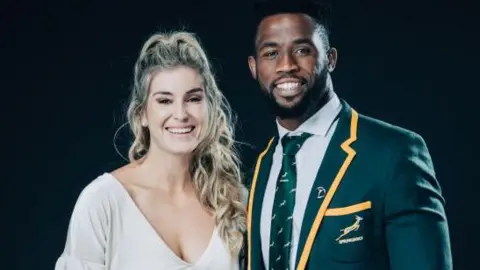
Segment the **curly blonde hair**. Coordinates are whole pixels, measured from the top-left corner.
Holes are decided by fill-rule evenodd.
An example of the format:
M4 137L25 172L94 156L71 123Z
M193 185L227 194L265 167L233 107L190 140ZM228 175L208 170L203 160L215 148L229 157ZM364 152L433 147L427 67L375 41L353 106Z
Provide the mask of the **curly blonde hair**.
M150 135L148 129L141 125L141 117L146 105L149 92L149 86L154 73L163 70L183 66L189 67L195 70L202 76L205 89L207 108L207 117L205 126L200 132L199 144L194 151L190 171L196 194L201 204L213 214L217 230L229 248L232 255L238 255L242 247L243 241L243 233L246 229L246 212L244 203L246 190L241 181L240 161L235 147L233 114L229 104L218 87L208 59L198 39L192 33L180 31L168 33L158 33L151 36L145 43L135 64L134 75L134 84L127 113L128 123L134 136L134 140L129 150L129 158L131 162L136 162L146 154L150 145Z

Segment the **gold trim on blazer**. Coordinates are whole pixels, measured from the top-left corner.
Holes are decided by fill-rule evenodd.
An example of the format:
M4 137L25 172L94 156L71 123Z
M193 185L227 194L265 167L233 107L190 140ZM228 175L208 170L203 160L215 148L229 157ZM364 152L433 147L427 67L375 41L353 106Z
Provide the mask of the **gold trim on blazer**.
M257 178L262 160L265 155L268 151L271 146L271 145L275 138L271 138L267 146L264 150L258 157L256 165L254 172L252 183L250 190L250 196L248 204L247 217L247 234L248 240L247 238L248 244L248 261L247 270L251 270L251 233L253 200L254 198L257 180Z
M327 208L333 197L342 179L356 154L356 151L350 146L357 138L358 113L352 109L351 121L350 130L350 137L346 141L341 144L342 150L348 154L343 164L339 170L333 182L322 203L308 235L303 251L299 260L297 269L301 270L305 269L315 238L321 223L326 213Z

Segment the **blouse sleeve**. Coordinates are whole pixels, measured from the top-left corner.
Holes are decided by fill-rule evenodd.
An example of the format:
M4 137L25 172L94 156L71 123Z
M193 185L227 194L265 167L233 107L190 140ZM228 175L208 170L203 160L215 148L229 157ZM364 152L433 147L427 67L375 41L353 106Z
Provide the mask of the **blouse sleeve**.
M249 192L247 188L243 187L242 190L242 204L244 205L245 209L247 208L248 204L249 196Z
M102 270L106 269L107 240L109 224L109 208L108 197L103 194L101 190L97 189L94 185L88 185L82 192L78 198L71 216L64 250L60 257L56 260L55 270Z

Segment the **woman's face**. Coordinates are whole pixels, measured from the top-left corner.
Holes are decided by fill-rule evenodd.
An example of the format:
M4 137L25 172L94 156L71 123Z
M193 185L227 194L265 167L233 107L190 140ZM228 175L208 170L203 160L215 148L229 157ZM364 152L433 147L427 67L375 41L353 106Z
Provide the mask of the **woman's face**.
M148 127L150 134L151 147L154 146L169 153L182 155L192 153L199 143L199 134L203 124L206 122L207 110L206 98L203 80L200 74L195 70L191 68L182 66L172 69L159 71L152 76L146 107L142 119L142 125Z

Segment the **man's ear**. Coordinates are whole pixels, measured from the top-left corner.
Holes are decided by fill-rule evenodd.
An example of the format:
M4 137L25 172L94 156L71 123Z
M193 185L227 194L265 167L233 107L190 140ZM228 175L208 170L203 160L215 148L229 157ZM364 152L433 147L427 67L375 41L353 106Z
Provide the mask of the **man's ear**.
M329 72L333 72L336 66L338 55L337 49L333 47L327 52L328 64L328 70Z
M251 74L254 79L257 79L256 68L256 61L254 57L253 56L249 56L248 59L248 63Z

